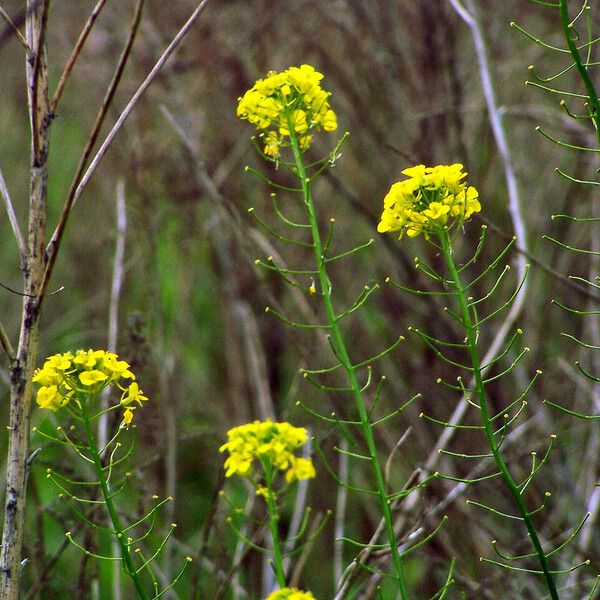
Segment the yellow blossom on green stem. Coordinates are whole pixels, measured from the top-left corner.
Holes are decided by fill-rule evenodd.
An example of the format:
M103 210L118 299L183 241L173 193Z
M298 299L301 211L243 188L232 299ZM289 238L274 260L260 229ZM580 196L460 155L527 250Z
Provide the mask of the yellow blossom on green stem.
M268 596L265 600L316 600L314 596L309 592L301 591L295 588L284 588L279 590L275 591Z
M115 387L122 392L120 402L125 408L122 422L127 426L133 418L133 407L127 406L134 402L141 406L147 399L138 385L128 363L120 359L116 354L102 350L77 350L74 354L70 352L50 356L45 362L42 368L35 371L32 381L39 385L36 401L40 408L55 411L68 404L75 397L87 397L96 396L107 386ZM132 383L125 383L128 379Z
M252 475L256 467L266 461L270 467L278 471L285 472L285 478L287 482L315 477L315 470L311 460L295 456L294 452L307 442L307 432L305 428L295 427L286 422L274 422L269 420L262 422L258 421L233 428L228 431L228 442L221 446L220 452L228 451L229 455L225 462L226 476L229 477L235 474L245 477Z
M127 426L128 425L132 422L133 416L133 410L137 407L127 407L124 412L123 415L123 419L122 423Z
M324 76L311 66L305 64L298 67L292 67L280 73L270 71L265 79L260 79L238 101L237 116L255 125L263 139L265 155L278 159L282 147L286 145L292 128L302 150L308 149L312 140L311 129L322 129L326 131L334 131L337 127L337 118L328 101L330 94L321 88L320 81Z
M384 199L384 208L378 228L379 233L398 231L400 239L405 234L412 238L422 233L426 236L440 227L459 225L468 219L472 214L481 210L477 191L474 187L468 186L463 181L468 173L462 171L463 165L457 164L428 167L421 164L401 171L408 178L393 184Z
M143 393L136 382L134 380L129 386L125 392L124 390L121 400L121 404L125 406L130 405L133 401L140 405L138 406L143 406L143 402L147 401L148 399Z

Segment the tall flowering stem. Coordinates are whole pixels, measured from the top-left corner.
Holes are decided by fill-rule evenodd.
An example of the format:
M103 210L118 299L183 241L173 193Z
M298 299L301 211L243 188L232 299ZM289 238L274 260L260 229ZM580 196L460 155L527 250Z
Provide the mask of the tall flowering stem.
M296 456L295 452L308 441L307 429L293 426L286 422L273 422L269 420L263 422L257 421L236 427L228 431L228 441L220 447L220 452L229 452L229 456L225 462L226 478L235 475L248 478L256 489L256 495L263 497L267 506L269 531L272 544L272 559L276 580L280 588L285 588L286 582L282 545L279 529L279 511L278 500L287 488L287 484L315 477L315 470L311 459Z
M93 467L95 479L92 484L99 487L111 526L97 525L109 530L116 537L124 570L131 579L140 599L146 600L150 598L143 585L140 574L148 565L148 560L136 569L131 551L134 540L128 536L134 526L123 527L114 499L124 488L111 484L114 468L129 455L115 459L116 454L121 445L118 441L121 434L132 423L134 412L148 400L138 385L128 363L120 359L116 354L102 350L80 350L55 355L48 358L41 369L35 372L32 379L38 386L36 401L40 409L71 417L83 430L84 435L71 434L79 428L74 425L66 430L60 426L61 437L57 438L41 431L40 435L53 440L75 452L80 458ZM103 447L99 446L95 433L95 421L111 412L121 413L121 420L117 430ZM120 394L117 401L102 409L100 399L102 393L110 388ZM80 483L60 476L59 488L70 496L74 503L90 501L71 493L62 484L66 481L75 484ZM151 512L138 521L136 525L143 523L154 514L160 504L155 505ZM66 537L72 544L90 554L72 538L71 533L67 532ZM47 476L57 483L50 468ZM181 577L182 571L171 585ZM96 558L107 558L95 554Z
M325 311L331 334L331 339L338 358L346 374L359 417L361 430L366 443L377 489L377 494L384 519L386 532L398 583L398 587L402 600L409 598L403 566L394 529L394 522L383 474L383 470L376 446L372 427L354 365L350 359L347 348L339 326L339 321L333 305L330 280L327 271L325 257L314 204L298 138L295 133L292 121L292 115L288 113L289 136L306 209L309 220L318 275Z
M148 600L149 598L143 586L133 561L123 526L117 512L113 499L113 494L109 486L106 475L106 470L102 463L101 452L97 445L88 404L83 402L82 407L82 414L83 422L87 438L88 449L93 461L94 470L100 486L108 514L114 529L114 533L119 547L124 569L127 574L131 579L141 600Z
M267 504L269 523L269 529L271 534L273 553L273 565L277 582L280 587L285 587L286 581L279 529L279 512L275 494L274 483L275 473L271 465L263 461L266 489L264 494Z
M368 450L368 458L372 468L376 485L376 493L385 522L385 527L397 581L400 598L405 600L409 598L402 561L394 528L394 522L382 467L375 442L373 430L356 372L357 367L351 361L339 324L345 313L337 315L332 301L332 287L326 266L325 248L320 234L315 206L312 198L307 170L302 156L311 146L314 131L334 131L337 127L337 118L329 103L330 93L324 90L319 83L324 76L308 64L299 67L292 67L280 73L270 72L265 79L260 80L239 99L237 114L257 127L263 146L262 153L267 159L277 163L283 150L291 149L294 159L291 163L282 162L300 181L304 207L308 218L308 224L301 224L311 233L312 243L301 244L313 248L318 282L313 282L308 291L312 294L317 294L317 283L320 290L319 295L323 300L331 342L334 353L346 375L359 418L360 428ZM317 174L329 166L329 161L319 161L320 167ZM337 148L331 156L333 161L337 153Z
M514 499L529 534L542 570L550 596L554 600L559 599L555 583L549 567L547 557L541 545L536 528L526 507L520 490L512 476L501 454L495 435L488 407L478 347L477 348L478 328L469 309L468 295L453 257L451 238L447 227L437 227L437 234L445 262L447 266L460 310L460 316L465 329L467 344L470 356L477 398L487 443L502 477Z

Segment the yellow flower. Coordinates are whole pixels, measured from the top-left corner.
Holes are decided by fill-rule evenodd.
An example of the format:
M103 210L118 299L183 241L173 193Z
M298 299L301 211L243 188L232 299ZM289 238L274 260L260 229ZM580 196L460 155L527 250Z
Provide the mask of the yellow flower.
M407 178L392 185L384 200L384 208L377 230L382 233L398 230L400 239L404 234L414 238L421 233L427 236L438 228L443 227L459 226L473 214L481 210L477 190L473 187L468 187L463 181L468 173L462 171L463 165L457 163L450 165L440 165L433 167L418 165L403 170L402 172Z
M119 359L118 355L102 350L77 350L74 354L70 352L50 356L45 362L42 368L36 370L32 379L40 386L37 393L36 402L42 408L54 411L69 403L74 396L87 397L98 394L104 387L113 386L122 392L120 404L126 407L122 420L127 426L132 420L134 407L126 406L134 402L141 406L148 400L135 381L126 384L128 388L124 388L123 380L136 380L128 363Z
M89 371L84 371L79 374L79 379L81 383L85 386L92 386L96 384L104 381L108 379L108 375L98 370L93 370Z
M264 500L268 502L269 498L272 494L267 487L261 484L260 483L257 487L255 494L264 498Z
M282 140L278 133L274 131L270 131L264 138L264 153L269 156L273 158L278 158L280 154L280 149L282 144Z
M134 411L136 407L127 407L123 414L123 418L122 425L126 426L130 424L133 418L133 411Z
M304 133L308 129L307 116L306 112L303 110L294 110L290 115L290 120L293 130L298 134ZM287 120L280 124L279 129L279 133L282 135L289 135L290 133L289 122L288 124Z
M287 482L292 482L298 480L313 478L317 475L311 459L291 457L291 468L286 471L285 478Z
M282 146L290 144L283 139L290 136L292 128L302 150L308 149L313 137L307 133L312 129L322 129L333 132L337 127L337 118L328 101L330 93L323 90L320 85L323 75L307 64L296 67L292 67L280 73L269 72L265 79L259 79L238 101L237 116L250 122L265 135L265 154L274 158L278 158Z
M295 588L283 588L272 593L264 600L316 600L314 596L309 592L301 591Z
M228 442L221 446L220 452L228 451L229 455L225 462L226 476L229 477L235 474L245 477L252 475L255 464L260 465L264 460L275 470L285 472L285 477L288 482L315 477L315 471L311 459L297 458L294 453L307 441L307 429L295 427L286 422L255 421L248 424L236 427L228 431Z
M62 406L62 398L58 391L58 386L52 385L50 386L44 386L39 389L37 394L36 401L41 408L55 411Z
M124 393L121 400L121 404L125 406L129 405L132 402L137 402L142 407L143 403L149 399L144 394L136 382L132 382Z

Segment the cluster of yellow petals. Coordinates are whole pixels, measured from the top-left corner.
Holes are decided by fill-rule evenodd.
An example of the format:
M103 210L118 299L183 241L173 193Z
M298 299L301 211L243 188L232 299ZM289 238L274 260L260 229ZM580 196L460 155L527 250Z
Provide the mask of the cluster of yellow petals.
M301 591L295 588L284 588L279 590L275 591L268 596L265 600L316 600L314 596L309 592Z
M337 127L337 118L328 101L330 94L322 89L320 83L323 75L309 65L305 64L298 67L292 67L282 72L269 72L265 79L260 79L239 100L237 116L250 122L260 131L263 139L265 154L277 159L290 134L292 128L302 150L308 149L312 140L309 130L322 128L326 131L334 131Z
M315 476L315 470L311 459L307 459L295 456L294 452L302 446L307 440L307 433L306 429L293 426L286 422L274 422L269 420L262 422L258 421L233 428L228 431L228 441L220 447L220 452L228 451L229 455L225 462L226 476L229 477L235 474L245 477L252 475L256 460L259 464L265 461L274 469L285 472L285 478L287 482L311 478Z
M74 354L70 352L50 356L41 368L34 373L33 381L40 386L37 392L36 401L40 408L55 411L66 405L78 394L89 396L96 395L107 386L116 386L121 392L120 405L124 407L123 421L127 426L132 420L136 402L140 406L147 400L137 383L128 363L120 359L116 354L102 350L77 350ZM129 384L124 384L122 380L130 380Z
M463 165L457 164L428 167L421 165L408 168L401 172L409 178L393 184L384 201L384 208L378 228L379 233L398 231L400 239L405 233L410 237L415 237L422 233L426 236L437 228L456 224L460 225L474 213L481 210L477 190L473 187L468 186L462 181L468 173L462 171Z

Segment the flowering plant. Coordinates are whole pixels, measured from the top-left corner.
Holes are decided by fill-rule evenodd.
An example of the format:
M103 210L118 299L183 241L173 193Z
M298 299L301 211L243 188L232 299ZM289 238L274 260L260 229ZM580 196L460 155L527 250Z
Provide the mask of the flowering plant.
M474 213L481 210L477 191L474 187L468 186L462 181L468 173L462 171L463 165L458 163L450 165L440 165L433 167L427 167L421 164L401 171L409 178L393 184L384 199L384 208L378 228L379 233L400 231L400 239L405 233L410 237L416 237L422 232L426 237L438 227L460 225Z
M119 403L109 408L110 411L120 406L124 408L122 425L128 425L132 422L136 402L140 407L148 399L135 381L135 377L126 361L120 360L116 354L102 350L78 350L74 353L68 352L51 356L46 360L42 368L34 372L33 381L40 385L37 392L36 401L40 408L55 411L68 405L73 401L80 406L88 398L97 396L103 389L109 386L117 388L121 393ZM128 385L124 380L131 381Z
M290 131L293 131L302 150L308 149L312 140L311 130L322 128L326 131L334 131L337 127L337 118L328 101L330 93L323 90L320 85L323 75L309 65L304 64L299 67L292 67L280 73L270 71L265 79L259 79L239 100L237 115L255 125L263 139L265 154L275 159L279 157L281 148L289 144Z
M132 421L135 409L148 400L139 386L129 364L114 353L103 350L79 350L50 356L41 368L35 371L32 379L39 387L36 400L39 407L54 412L65 409L76 423L67 428L57 427L59 438L46 432L46 427L33 429L38 434L64 446L81 458L87 466L93 468L94 480L81 482L47 468L47 477L61 492L61 497L68 497L75 511L87 523L97 528L110 531L114 536L124 571L130 578L140 599L145 600L162 596L166 590L160 591L151 569L151 563L164 546L176 526L172 524L158 550L148 559L144 558L139 544L151 533L155 525L157 509L173 498L158 501L158 496L153 496L153 507L132 525L125 525L116 504L116 497L126 489L131 473L125 472L119 482L117 471L132 452L133 446L122 456L118 456L122 446L119 439L124 430ZM109 438L95 431L95 422L106 418L108 412L124 408L121 424ZM77 509L76 505L88 506L92 502L98 506L103 505L106 510L105 520L109 521L111 526L107 527L101 522L95 523ZM119 401L104 408L96 405L102 392L110 388L118 389ZM92 553L75 539L73 531L65 534L70 543L84 552L97 558L112 561L115 557ZM153 581L154 594L150 596L141 576L143 571L149 571ZM81 493L82 486L90 490L99 488L102 499L91 498ZM166 589L170 589L181 577L191 559L187 557L183 567ZM149 527L138 538L134 537L136 529L149 521Z
M315 471L312 460L295 456L294 451L306 443L307 439L306 429L293 426L286 422L279 423L270 421L260 422L255 422L232 428L228 433L228 442L222 445L220 451L229 451L229 457L225 460L226 477L237 474L245 478L253 474L256 462L266 463L276 471L285 472L285 478L287 482L311 478L315 476Z

